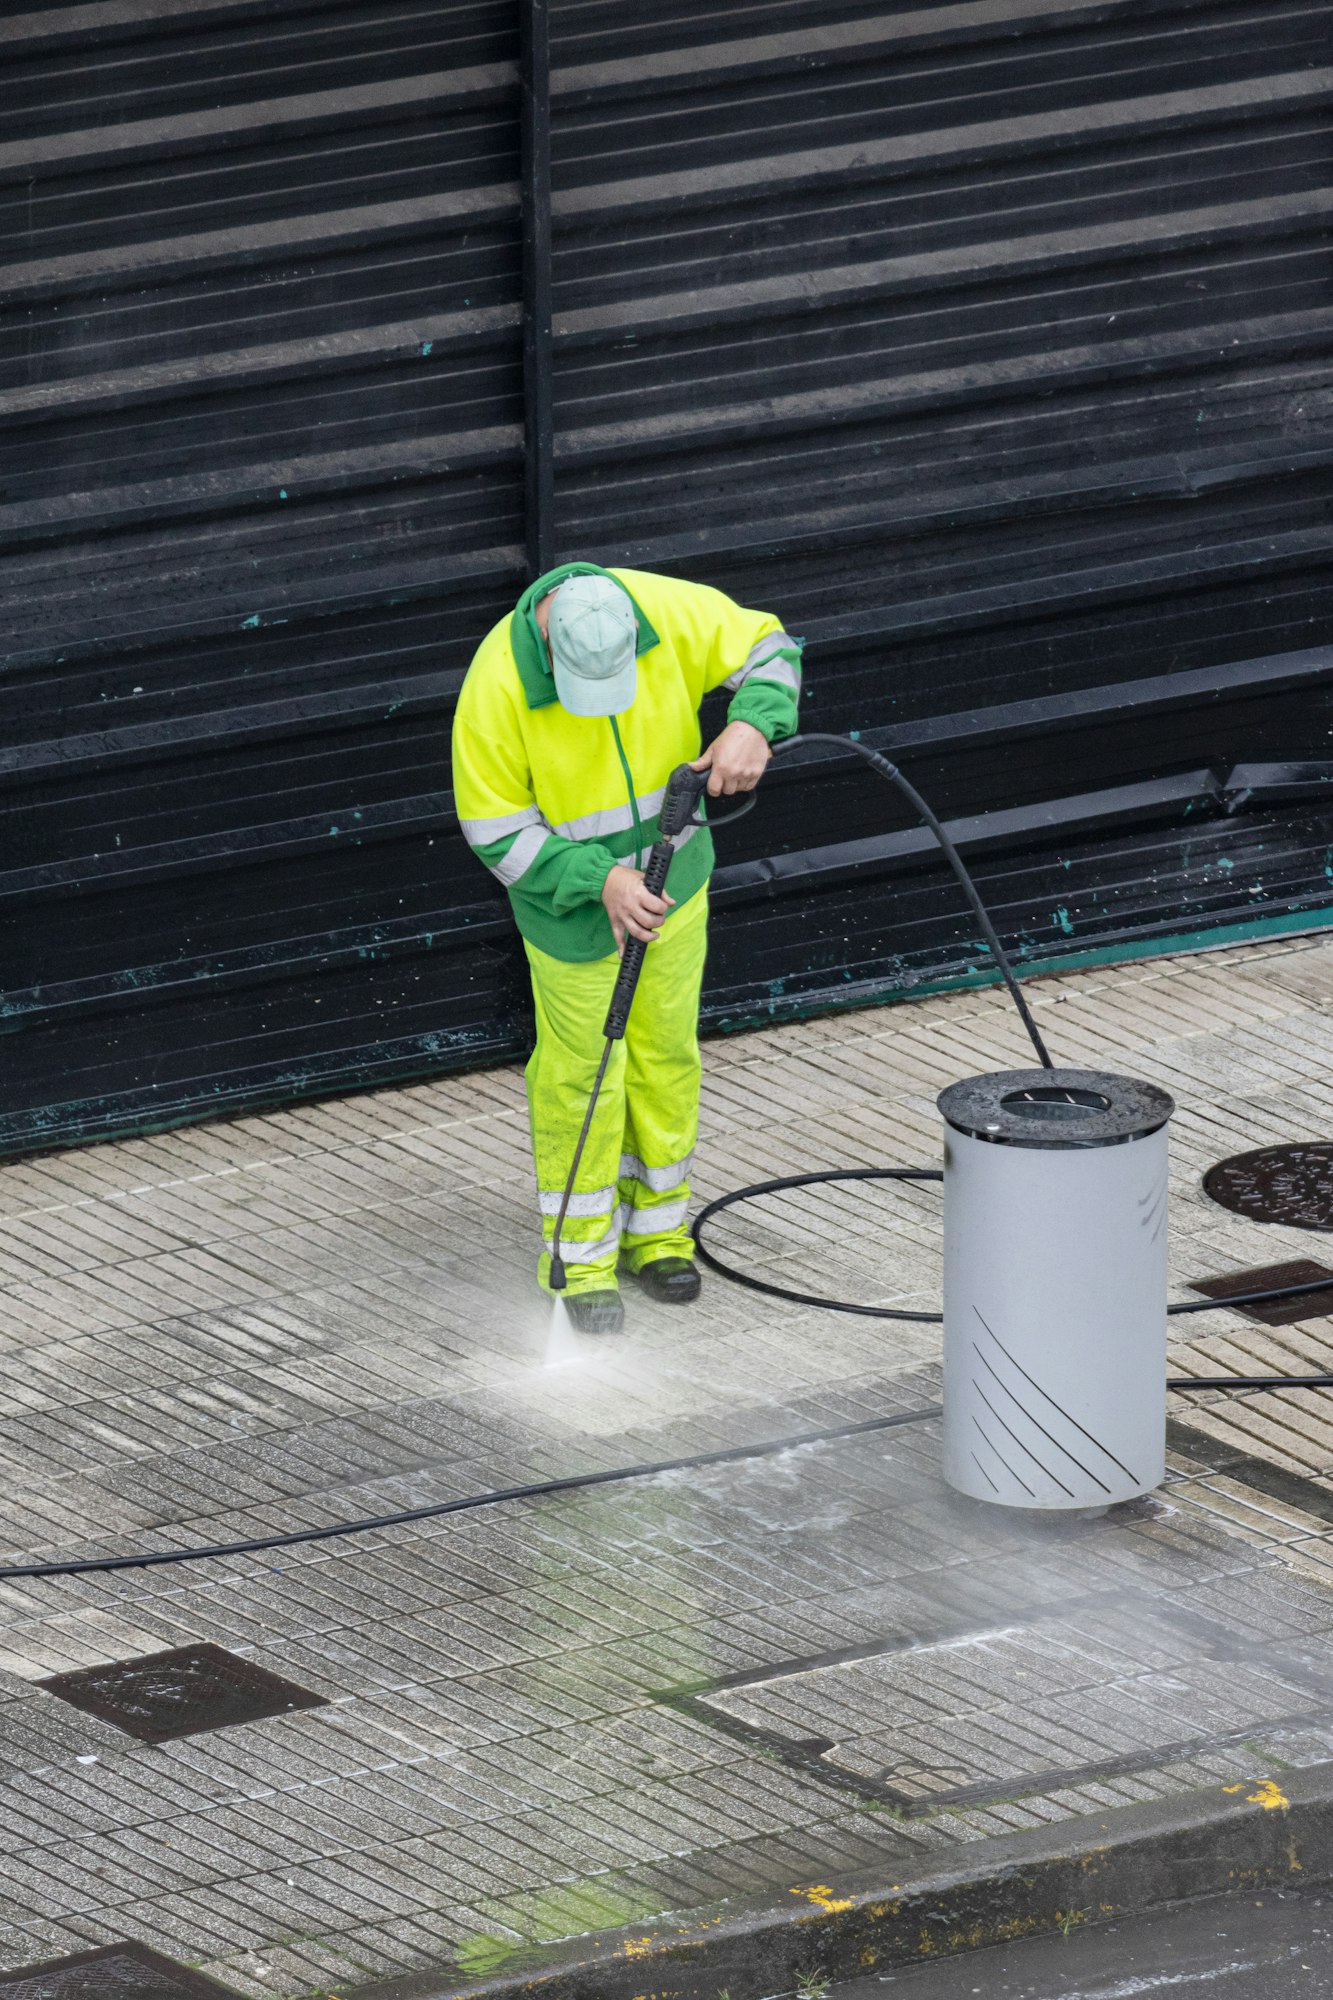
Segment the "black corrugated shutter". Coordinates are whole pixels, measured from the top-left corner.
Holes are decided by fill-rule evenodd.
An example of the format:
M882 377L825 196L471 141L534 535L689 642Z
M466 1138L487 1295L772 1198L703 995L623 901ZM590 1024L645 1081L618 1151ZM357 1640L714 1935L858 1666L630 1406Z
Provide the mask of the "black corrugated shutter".
M1184 0L959 0L939 7L558 3L552 21L555 504L540 530L553 551L688 573L781 614L809 639L810 726L867 731L968 831L984 893L1028 960L1326 906L1333 824L1316 772L1271 769L1333 756L1330 524L1329 3ZM458 842L445 789L448 712L470 650L525 577L517 6L124 0L26 13L5 23L3 442L8 1057L0 1145L39 1144L513 1053L527 1030L506 906ZM872 778L826 763L772 775L758 810L722 841L708 1015L731 1021L959 974L978 959L949 881ZM1221 780L1237 761L1262 767L1228 795Z
M473 645L521 584L523 560L516 22L511 4L400 0L297 6L254 0L124 0L12 17L0 30L6 63L3 444L6 857L8 1055L0 1134L16 1146L393 1076L497 1042L469 998L496 914L485 876L460 864L448 841L447 711Z
M1181 0L980 0L941 7L679 6L608 39L605 7L558 9L555 148L558 540L688 572L782 613L807 636L812 726L861 729L903 761L939 810L983 823L971 851L1003 930L1029 958L1328 903L1329 814L1295 804L1228 818L1215 794L1229 763L1330 755L1331 624L1329 102L1333 73L1330 6ZM903 817L873 777L825 763L822 776L775 773L757 810L725 842L711 970L714 1017L745 1018L839 991L879 992L974 961L952 887L924 844L873 837ZM771 856L824 847L777 874Z

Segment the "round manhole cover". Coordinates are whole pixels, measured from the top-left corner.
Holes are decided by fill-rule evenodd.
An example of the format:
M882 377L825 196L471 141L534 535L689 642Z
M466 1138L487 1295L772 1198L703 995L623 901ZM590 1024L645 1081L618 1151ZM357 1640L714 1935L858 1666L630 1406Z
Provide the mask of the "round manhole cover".
M1219 1204L1250 1219L1333 1233L1333 1143L1310 1143L1267 1148L1238 1155L1217 1164L1206 1173L1203 1184L1207 1194Z

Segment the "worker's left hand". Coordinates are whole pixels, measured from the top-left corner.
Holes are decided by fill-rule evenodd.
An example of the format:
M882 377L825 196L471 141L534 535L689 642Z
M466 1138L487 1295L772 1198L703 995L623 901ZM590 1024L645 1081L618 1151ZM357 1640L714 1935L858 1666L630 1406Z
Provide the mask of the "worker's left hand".
M690 768L709 772L708 793L714 797L752 791L763 775L772 754L770 745L761 730L746 722L738 720L728 724Z

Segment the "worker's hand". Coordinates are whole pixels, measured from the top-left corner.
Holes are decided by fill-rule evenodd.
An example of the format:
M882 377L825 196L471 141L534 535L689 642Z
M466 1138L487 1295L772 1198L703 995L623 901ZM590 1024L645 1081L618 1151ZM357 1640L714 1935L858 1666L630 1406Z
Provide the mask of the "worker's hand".
M609 870L602 889L602 900L610 920L617 952L623 954L627 935L650 944L675 900L667 895L655 896L645 890L643 871L617 864Z
M737 720L728 724L690 768L709 772L708 793L714 797L752 791L764 773L772 754L771 748L762 731L747 722Z

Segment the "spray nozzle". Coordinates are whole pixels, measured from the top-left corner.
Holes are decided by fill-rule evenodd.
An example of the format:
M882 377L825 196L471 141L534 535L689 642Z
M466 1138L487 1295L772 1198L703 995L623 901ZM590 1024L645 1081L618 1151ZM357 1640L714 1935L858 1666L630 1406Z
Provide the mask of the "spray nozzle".
M551 1290L558 1294L563 1293L567 1285L565 1266L558 1253L551 1256L549 1271L549 1282Z

